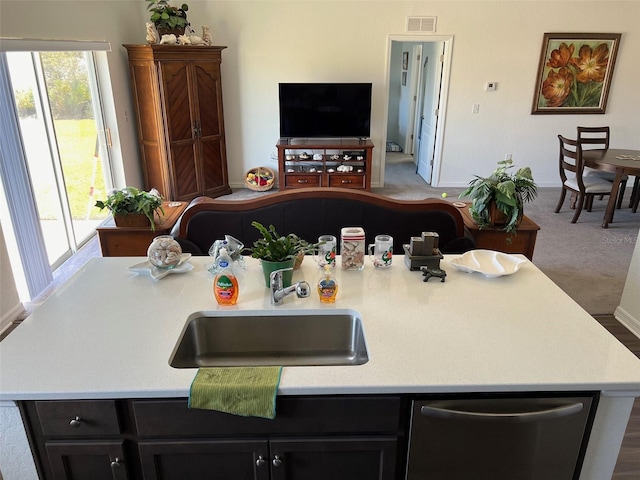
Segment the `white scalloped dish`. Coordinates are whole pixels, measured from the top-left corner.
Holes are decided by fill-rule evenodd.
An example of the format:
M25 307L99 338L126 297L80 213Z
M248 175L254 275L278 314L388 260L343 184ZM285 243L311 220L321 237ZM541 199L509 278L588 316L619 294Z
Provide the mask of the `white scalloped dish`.
M148 274L155 280L159 280L170 274L185 273L193 270L194 266L187 261L191 258L191 253L183 253L179 264L173 268L169 269L165 269L157 268L148 261L147 261L128 267L129 270L140 274Z
M490 278L513 274L519 270L519 269L527 260L497 251L477 249L469 251L459 257L454 258L449 262L457 269L469 273L478 272Z

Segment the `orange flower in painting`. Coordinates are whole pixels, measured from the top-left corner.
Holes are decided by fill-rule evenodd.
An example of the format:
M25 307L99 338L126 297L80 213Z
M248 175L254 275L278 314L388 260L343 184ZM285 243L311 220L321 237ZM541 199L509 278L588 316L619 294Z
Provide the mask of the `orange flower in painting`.
M575 66L577 70L576 77L577 81L583 83L588 83L589 81L600 82L604 81L608 63L608 58L609 50L606 44L602 43L593 50L589 45L585 44L580 47L578 57L571 59L571 64Z
M574 53L575 46L572 42L568 47L566 43L562 42L558 49L554 49L551 53L548 61L546 65L552 68L557 68L566 67Z
M573 81L573 75L569 69L565 67L561 67L557 72L553 70L549 71L547 78L543 83L542 88L542 94L546 100L548 107L559 107L564 103L570 93L571 86Z

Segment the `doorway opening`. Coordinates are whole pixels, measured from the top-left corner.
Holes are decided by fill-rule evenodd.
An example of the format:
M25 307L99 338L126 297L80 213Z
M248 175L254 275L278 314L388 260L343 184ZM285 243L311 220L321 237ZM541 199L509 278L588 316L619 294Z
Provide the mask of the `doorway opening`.
M380 174L380 186L384 185L386 162L412 162L415 172L428 184L437 187L439 178L444 124L453 38L449 36L417 36L397 35L389 37L388 51L387 80L388 85L384 132L385 136L383 144L386 148L382 158Z

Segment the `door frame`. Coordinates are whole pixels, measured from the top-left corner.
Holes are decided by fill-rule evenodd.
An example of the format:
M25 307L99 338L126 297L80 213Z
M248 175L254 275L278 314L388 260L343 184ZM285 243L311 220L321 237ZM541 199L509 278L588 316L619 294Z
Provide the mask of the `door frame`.
M444 48L440 94L439 114L436 126L436 134L434 152L434 160L432 170L432 181L431 186L438 187L439 183L444 132L448 99L453 48L453 35L422 35L390 34L387 38L387 44L385 78L385 97L383 101L383 123L381 148L383 148L379 173L379 187L384 186L384 182L386 161L385 157L386 153L387 131L389 108L391 64L392 46L394 41L408 43L423 43L444 42Z

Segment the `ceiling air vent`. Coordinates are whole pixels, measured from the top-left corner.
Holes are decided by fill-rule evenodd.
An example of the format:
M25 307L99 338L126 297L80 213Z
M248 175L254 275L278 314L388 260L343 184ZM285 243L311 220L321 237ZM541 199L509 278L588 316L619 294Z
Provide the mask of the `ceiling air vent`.
M406 30L408 32L431 33L435 33L436 29L436 17L418 16L420 17L407 17L407 21Z

